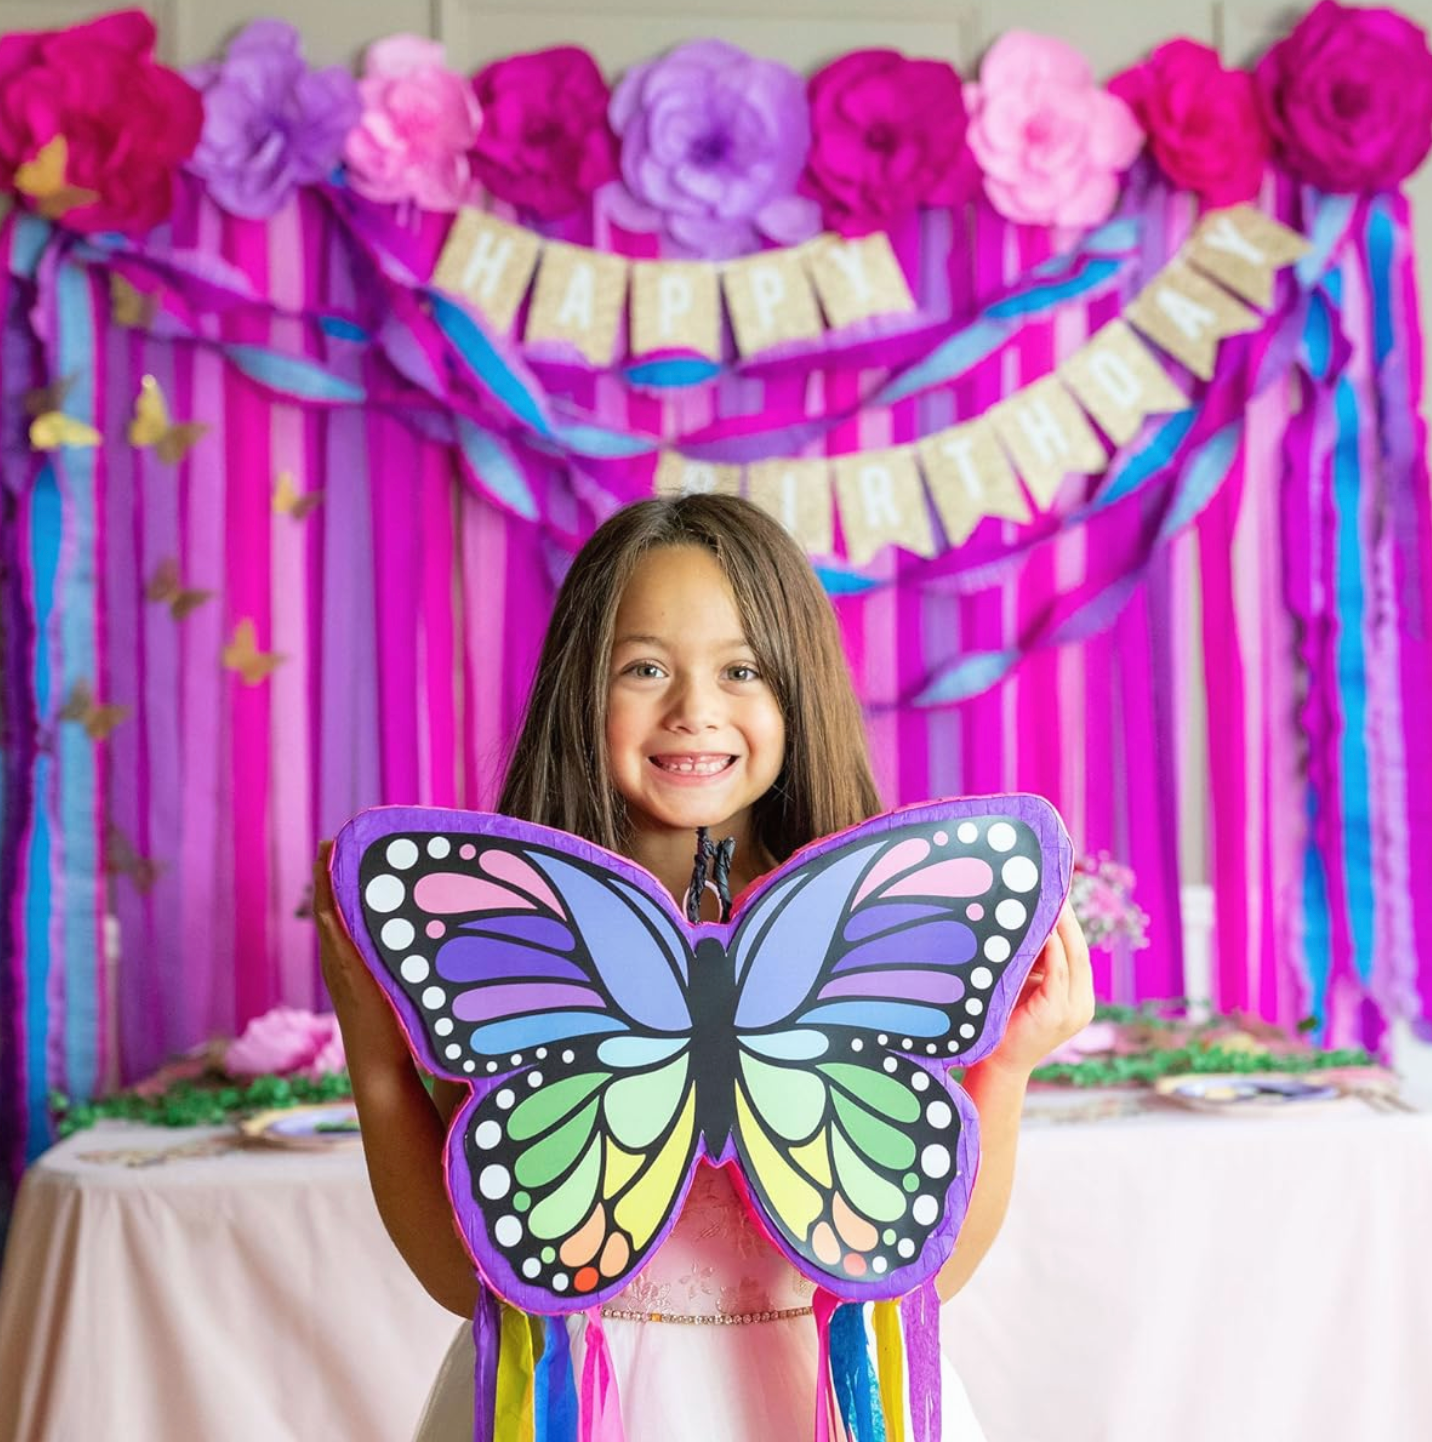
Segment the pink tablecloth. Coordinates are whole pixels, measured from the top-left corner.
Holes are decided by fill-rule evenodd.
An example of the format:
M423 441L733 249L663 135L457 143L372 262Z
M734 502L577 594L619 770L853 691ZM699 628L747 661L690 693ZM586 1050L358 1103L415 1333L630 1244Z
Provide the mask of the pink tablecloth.
M327 1155L250 1149L168 1159L143 1167L92 1156L121 1149L154 1154L227 1134L108 1126L77 1134L48 1153L26 1175L13 1219L0 1298L0 1440L16 1442L407 1442L429 1385L460 1321L431 1301L414 1281L381 1228L358 1148Z
M1026 1122L1011 1213L995 1246L967 1288L945 1308L943 1338L991 1442L1428 1442L1432 1424L1432 1114L1385 1116L1350 1098L1301 1116L1213 1117L1170 1111L1082 1124Z
M1432 1251L1426 1225L1432 1202L1432 1115L1381 1115L1352 1100L1303 1117L1218 1119L1168 1112L1071 1124L1032 1120L1024 1130L1014 1202L1003 1234L973 1282L945 1309L944 1344L964 1380L989 1442L1425 1442L1432 1413ZM327 1156L249 1151L175 1159L139 1169L85 1158L102 1149L165 1149L216 1135L107 1128L79 1134L47 1155L27 1176L13 1228L0 1297L0 1442L405 1442L457 1321L422 1295L382 1233L357 1151Z

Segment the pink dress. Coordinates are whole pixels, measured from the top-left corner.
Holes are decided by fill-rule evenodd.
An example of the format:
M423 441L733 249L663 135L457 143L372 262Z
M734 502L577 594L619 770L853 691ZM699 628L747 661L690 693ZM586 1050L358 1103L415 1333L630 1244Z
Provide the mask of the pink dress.
M812 1286L761 1234L735 1193L724 1169L701 1166L674 1230L643 1272L604 1308L604 1329L612 1357L627 1442L802 1442L813 1435L817 1341L811 1310ZM464 1326L455 1339L433 1385L413 1442L471 1442L474 1352L469 1327ZM942 1442L983 1442L983 1435L956 1373L942 1362ZM583 1322L572 1322L574 1364L581 1369Z

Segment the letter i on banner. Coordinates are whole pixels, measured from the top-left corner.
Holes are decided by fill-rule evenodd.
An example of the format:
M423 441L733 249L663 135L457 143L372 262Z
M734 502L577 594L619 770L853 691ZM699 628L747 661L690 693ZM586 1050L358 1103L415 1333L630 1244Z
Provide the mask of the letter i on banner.
M1226 336L1258 330L1263 325L1259 316L1189 266L1175 260L1157 275L1125 310L1125 318L1158 347L1187 366L1196 375L1205 380L1212 379L1219 341Z
M819 338L823 333L821 319L809 281L795 251L773 251L726 264L722 282L737 346L742 355L750 355L782 344Z
M746 482L749 499L767 511L787 529L810 556L831 556L834 548L829 463L823 459L780 459L752 463L747 467Z
M1001 517L1020 523L1030 520L1030 512L1016 476L998 442L994 428L988 420L983 418L934 434L918 444L918 454L925 481L951 546L964 543L984 517Z
M721 358L721 315L717 272L712 266L695 262L661 262L639 261L633 263L631 287L632 353L639 356L664 351L689 351L719 362Z
M923 557L933 556L937 549L913 448L898 448L839 458L833 461L842 525L849 559L855 566L868 562L884 546L892 543Z
M1115 320L1106 325L1057 369L1056 376L1072 391L1082 405L1114 443L1121 446L1134 438L1147 415L1170 414L1187 409L1191 401L1177 388L1152 353L1123 321Z
M741 471L739 466L710 463L688 459L675 452L664 452L659 457L652 488L657 495L674 496L717 493L739 495Z
M1188 258L1194 266L1264 311L1273 305L1275 271L1300 259L1312 249L1307 239L1251 206L1244 205L1208 213L1200 222L1188 245Z
M1090 475L1101 473L1109 461L1104 448L1083 413L1052 375L1029 386L990 412L991 420L1036 503L1045 510L1050 506L1064 476L1071 473Z
M434 287L460 296L482 315L496 331L508 332L524 297L542 245L535 235L471 208L463 208L453 224L432 279Z
M573 347L592 365L600 367L611 365L625 305L628 263L619 257L555 241L545 245L524 336L528 343L558 343Z

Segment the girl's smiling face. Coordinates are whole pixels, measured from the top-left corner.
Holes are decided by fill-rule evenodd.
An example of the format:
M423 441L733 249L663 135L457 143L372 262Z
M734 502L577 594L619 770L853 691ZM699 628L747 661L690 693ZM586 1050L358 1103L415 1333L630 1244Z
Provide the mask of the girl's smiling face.
M782 712L747 639L732 589L716 557L702 545L653 548L639 561L618 607L609 677L606 738L612 780L627 807L635 857L676 838L688 850L692 831L706 825L718 839L735 835L738 855L751 853L750 808L775 783L784 763L785 725Z

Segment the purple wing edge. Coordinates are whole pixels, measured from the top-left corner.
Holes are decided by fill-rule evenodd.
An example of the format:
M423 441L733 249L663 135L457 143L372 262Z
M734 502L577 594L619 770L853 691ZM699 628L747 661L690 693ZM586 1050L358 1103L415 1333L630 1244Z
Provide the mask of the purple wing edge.
M453 1112L445 1146L445 1184L463 1245L483 1283L509 1303L529 1312L554 1316L583 1311L609 1300L630 1284L632 1273L594 1292L562 1298L525 1282L488 1237L486 1223L476 1202L464 1138L475 1112L489 1093L510 1081L512 1072L478 1076L456 1073L434 1053L416 1009L385 967L364 926L359 888L359 862L369 846L388 837L426 831L514 841L542 846L599 865L629 882L666 911L676 926L686 927L655 876L627 859L556 829L488 813L419 806L384 806L359 812L337 833L329 865L336 903L363 960L393 1007L413 1054L433 1073L468 1087L470 1094ZM674 1227L680 1212L680 1204L648 1245L648 1255L654 1255ZM683 1182L678 1203L683 1202L694 1175L694 1165Z

